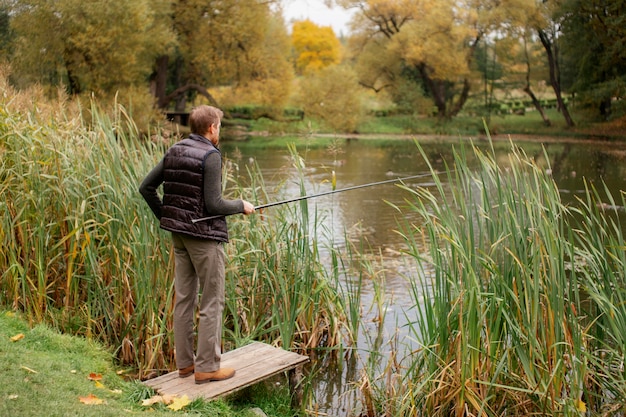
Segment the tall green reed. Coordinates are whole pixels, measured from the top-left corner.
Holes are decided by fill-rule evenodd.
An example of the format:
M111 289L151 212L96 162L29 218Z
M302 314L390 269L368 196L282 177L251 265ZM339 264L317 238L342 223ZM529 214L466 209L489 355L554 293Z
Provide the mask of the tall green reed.
M2 137L3 159L2 182L7 204L2 207L3 245L8 256L3 266L2 287L7 289L3 303L25 310L34 321L49 321L65 331L96 337L117 349L118 355L123 362L147 368L163 368L171 356L171 349L164 349L167 315L172 295L169 280L155 257L167 262L163 255L167 250L159 231L148 223L150 213L141 206L136 192L138 172L148 170L154 160L152 153L139 151L143 146L128 117L121 108L113 120L98 111L94 103L93 119L89 121L90 128L78 117L66 120L19 117L5 107L3 123L9 124ZM148 294L147 288L153 288L157 294Z
M265 213L246 217L233 224L234 245L230 246L228 273L227 293L235 296L226 300L228 315L232 320L228 326L235 340L245 340L263 335L283 346L304 350L323 347L334 347L341 343L345 334L345 312L344 305L338 294L338 286L342 268L327 268L321 260L321 252L325 250L319 240L319 236L324 232L324 214L316 211L309 213L309 203L304 200L296 204L275 207ZM305 195L304 182L304 161L298 154L293 144L290 148L291 161L299 179L301 195ZM268 201L264 183L257 184L258 173L252 173L251 189L258 193L254 198L259 201Z
M433 168L434 186L417 189L405 188L413 196L410 209L418 214L423 222L420 229L407 224L402 230L408 246L407 253L414 258L419 276L414 280L415 316L410 332L420 346L405 358L402 389L386 409L392 415L510 415L551 414L578 415L586 407L606 408L591 398L593 394L606 393L608 388L590 364L602 362L590 348L590 343L598 339L592 330L602 322L584 315L582 290L596 281L597 268L590 268L590 259L580 266L580 259L589 258L606 267L607 248L619 248L620 237L610 245L587 239L597 227L621 237L620 230L606 228L595 212L596 223L588 221L588 233L577 233L572 209L563 205L554 181L544 170L513 145L507 161L497 161L492 148L487 154L470 145L477 167L469 166L466 147L456 150L454 158L443 180ZM614 279L612 288L623 287L622 263L618 268L608 265ZM609 317L608 305L620 311L624 307L611 301L605 304L603 319L615 325L621 321Z
M626 408L619 399L626 397L626 371L624 367L626 352L626 245L623 228L625 200L623 192L617 201L605 187L603 194L609 203L604 203L599 191L592 185L586 184L586 191L577 211L576 226L573 230L573 240L576 244L575 260L572 267L578 276L581 290L580 314L586 316L584 323L586 330L585 349L587 364L591 375L588 382L588 401L592 410L601 410L606 413L620 411L624 413Z
M158 223L137 191L140 182L163 154L170 141L155 132L149 140L137 131L129 114L120 106L111 115L100 110L96 103L80 116L49 117L16 111L9 103L0 104L0 149L3 155L0 170L0 187L3 197L0 203L0 242L4 249L0 258L0 303L26 312L33 322L48 321L64 331L96 338L112 347L122 363L136 367L141 377L173 367L173 341L171 326L173 298L173 260L169 235L158 228ZM234 239L228 250L232 260L228 267L227 341L235 345L250 339L270 341L291 349L339 344L344 315L333 280L326 276L308 225L297 220L299 213L282 214L277 210L278 218L255 216L230 218ZM263 191L255 187L239 190L242 195ZM305 206L301 206L303 218L308 219Z

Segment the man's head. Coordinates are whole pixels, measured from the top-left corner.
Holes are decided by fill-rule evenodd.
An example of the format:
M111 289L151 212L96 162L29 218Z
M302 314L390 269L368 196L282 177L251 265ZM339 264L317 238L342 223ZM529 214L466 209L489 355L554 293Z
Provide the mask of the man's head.
M218 108L206 105L200 105L200 106L193 108L190 114L189 120L191 132L197 134L204 136L217 146L219 139L219 133L221 125L221 119L223 116L223 112Z

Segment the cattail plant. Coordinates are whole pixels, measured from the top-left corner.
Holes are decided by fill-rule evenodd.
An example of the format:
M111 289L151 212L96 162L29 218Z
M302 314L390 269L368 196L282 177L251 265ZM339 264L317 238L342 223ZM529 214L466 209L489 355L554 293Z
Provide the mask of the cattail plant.
M463 416L470 415L583 415L588 408L596 412L622 410L624 337L624 244L619 222L596 209L597 195L591 191L578 209L561 204L558 188L546 171L512 144L507 162L497 161L492 150L485 152L468 145L474 159L469 164L466 147L456 150L454 158L443 178L433 169L434 186L417 189L405 188L412 196L410 209L421 216L422 226L418 229L408 224L401 228L408 247L407 252L415 261L413 322L409 325L412 337L417 343L402 361L403 382L393 405L393 415ZM369 375L369 384L385 385L385 380ZM363 400L370 404L371 395Z

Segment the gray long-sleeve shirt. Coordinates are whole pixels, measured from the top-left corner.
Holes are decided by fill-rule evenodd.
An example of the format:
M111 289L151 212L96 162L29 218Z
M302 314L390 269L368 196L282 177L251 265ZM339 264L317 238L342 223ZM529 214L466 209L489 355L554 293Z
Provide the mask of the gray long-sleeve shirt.
M204 197L206 209L209 215L229 215L244 212L243 204L243 200L227 200L222 198L222 167L220 154L216 152L209 154L205 163L204 172ZM139 189L140 192L155 215L159 220L161 217L161 211L162 201L157 192L158 187L164 182L164 167L162 159L150 172L142 182Z

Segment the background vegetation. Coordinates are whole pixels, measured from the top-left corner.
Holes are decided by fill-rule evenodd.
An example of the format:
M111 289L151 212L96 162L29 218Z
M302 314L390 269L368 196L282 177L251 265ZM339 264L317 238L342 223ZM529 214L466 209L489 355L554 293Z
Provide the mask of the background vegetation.
M401 228L417 271L433 271L413 278L416 320L410 332L421 348L404 354L397 343L388 362L372 351L358 382L364 414L414 415L418 409L431 416L470 412L496 416L514 408L524 414L534 413L576 415L587 409L595 413L623 412L624 314L624 241L618 210L599 207L595 189L589 187L577 208L563 206L554 181L540 167L513 147L507 167L491 155L472 149L481 166L470 171L463 151L458 153L444 183L433 169L434 185L406 191L413 194L413 210L425 219L425 228ZM88 110L71 102L49 102L35 89L4 96L0 110L0 133L3 159L0 166L1 212L1 305L23 312L32 325L44 321L65 332L98 340L111 347L119 363L139 371L134 377L148 377L172 368L173 350L171 327L172 289L169 244L135 190L140 178L161 155L167 139L156 132L146 141L120 106L110 119L93 102ZM316 237L324 234L324 221L304 203L266 217L237 217L232 223L234 238L229 250L225 340L230 348L261 339L294 350L335 348L355 343L361 320L360 284L365 277L382 273L351 247L344 256L330 248L319 248ZM253 200L265 200L263 178L252 172L252 184L235 184L225 171L225 188L236 195L251 195ZM291 163L303 173L306 167L292 148ZM419 252L423 240L431 242L428 253ZM384 305L376 305L380 321L384 321ZM610 201L612 207L626 206L625 200ZM341 289L339 281L353 283Z
M338 39L329 27L320 27L309 21L284 22L279 0L178 1L174 0L112 2L108 0L95 0L86 5L78 1L19 0L3 2L0 8L2 62L11 64L11 83L21 89L37 82L48 95L56 95L60 88L73 98L96 94L99 100L118 100L139 119L139 108L146 112L138 128L144 132L157 116L151 109L184 112L200 101L231 109L244 105L262 108L254 117L282 118L285 107L298 107L304 117L317 122L327 122L323 127L333 132L355 132L363 110L449 120L465 113L485 117L489 123L495 114L536 111L546 126L561 118L569 128L585 120L575 120L570 108L587 109L589 119L602 122L622 118L626 59L623 44L626 35L623 23L625 0L551 0L540 2L529 0L437 0L334 0L337 5L356 10L349 34ZM546 108L558 108L559 115L547 115Z

